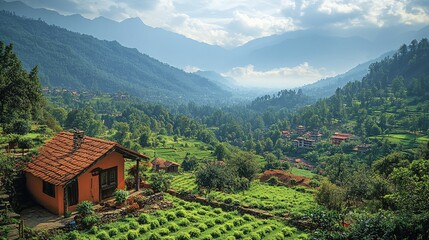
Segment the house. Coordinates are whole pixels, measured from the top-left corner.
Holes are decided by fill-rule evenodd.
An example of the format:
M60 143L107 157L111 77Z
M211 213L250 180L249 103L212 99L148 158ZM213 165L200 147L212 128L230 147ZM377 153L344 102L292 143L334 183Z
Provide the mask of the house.
M309 136L309 138L316 141L316 142L320 142L322 137L322 134L318 132L311 132Z
M348 133L335 132L333 136L331 138L331 143L333 144L340 145L342 142L347 141L353 136L352 134Z
M304 134L306 129L303 125L299 125L296 130L299 135L303 135Z
M362 144L358 145L354 148L352 149L355 151L357 151L361 153L365 153L369 151L371 149L371 145L369 144Z
M156 157L152 162L152 171L156 171L163 170L166 172L178 172L178 168L181 165L175 162L169 161L162 158Z
M299 137L295 140L293 140L293 143L295 147L299 148L303 148L310 149L315 147L316 143L316 141L312 139L302 138L304 137Z
M125 187L124 174L124 164L125 158L131 159L137 161L137 169L142 159L150 159L144 155L126 148L114 142L91 137L85 136L83 131L76 131L73 133L64 131L59 133L51 140L39 149L39 154L33 157L32 161L27 164L24 169L26 176L26 185L29 192L38 203L55 214L62 215L75 210L77 204L85 200L97 203L111 196L116 189L122 189ZM140 180L136 178L136 183Z

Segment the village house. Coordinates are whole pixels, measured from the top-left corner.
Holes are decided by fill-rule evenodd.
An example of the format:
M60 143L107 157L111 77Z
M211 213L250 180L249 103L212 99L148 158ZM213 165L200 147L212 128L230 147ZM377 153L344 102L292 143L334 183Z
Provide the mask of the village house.
M361 153L365 153L369 151L371 149L371 145L369 144L359 144L361 145L357 145L354 149L353 147L353 150Z
M349 133L347 133L335 132L333 136L331 138L331 143L336 145L340 145L343 142L347 141L351 139L353 135Z
M179 166L181 165L175 162L169 161L162 158L156 157L152 162L152 171L156 171L163 170L166 172L173 172L177 173Z
M316 143L316 141L312 139L302 138L304 137L299 137L295 140L293 140L293 143L295 147L300 148L310 149L315 147Z
M312 132L309 134L309 138L317 142L320 142L322 137L322 134L318 132Z
M117 143L96 138L84 136L84 132L78 130L73 133L69 132L61 132L39 149L40 153L29 162L24 169L26 176L26 184L28 189L34 200L47 209L55 214L62 215L75 210L77 204L85 200L92 202L97 203L111 196L116 189L124 189L125 185L124 174L124 164L125 158L135 160L138 170L140 161L144 159L149 159L147 156L126 148ZM137 190L140 186L136 184ZM140 182L137 177L136 182Z
M296 130L299 135L303 135L305 133L306 129L303 125L299 125Z

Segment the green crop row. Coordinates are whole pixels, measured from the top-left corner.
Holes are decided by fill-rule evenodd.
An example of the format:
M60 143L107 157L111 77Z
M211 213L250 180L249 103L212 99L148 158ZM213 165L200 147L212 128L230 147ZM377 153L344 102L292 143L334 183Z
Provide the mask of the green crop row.
M219 208L214 208L196 203L187 202L169 195L165 197L174 203L174 207L167 210L159 210L152 213L143 213L136 217L128 217L116 222L99 226L95 226L88 230L82 232L74 231L54 238L55 240L74 239L88 239L92 240L101 239L118 239L129 240L140 239L144 240L161 239L174 239L178 240L187 239L300 239L307 239L307 235L298 231L294 228L286 226L284 223L276 220L263 220L247 214L241 215L236 212L226 212Z

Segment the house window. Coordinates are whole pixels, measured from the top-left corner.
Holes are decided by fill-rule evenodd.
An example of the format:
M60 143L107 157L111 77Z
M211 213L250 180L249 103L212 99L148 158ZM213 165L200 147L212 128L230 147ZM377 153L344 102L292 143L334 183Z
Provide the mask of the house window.
M55 185L45 181L43 181L43 193L47 194L47 195L55 198Z
M100 176L100 185L101 195L101 199L104 199L112 195L114 191L117 187L117 167L114 167L101 171Z

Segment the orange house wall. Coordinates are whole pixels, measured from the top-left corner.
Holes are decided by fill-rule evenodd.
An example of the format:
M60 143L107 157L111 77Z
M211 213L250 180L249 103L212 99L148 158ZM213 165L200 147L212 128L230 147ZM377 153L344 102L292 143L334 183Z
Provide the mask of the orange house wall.
M26 173L26 182L27 188L35 200L41 205L53 213L61 215L64 212L62 207L59 210L58 206L63 206L63 200L64 192L62 187L60 186L56 186L55 189L55 198L52 197L44 193L43 192L43 181L39 178L30 173Z
M78 178L78 190L79 188L78 196L79 202L86 200L96 203L100 202L99 189L99 176L92 176L91 171L96 168L106 169L114 167L117 167L118 189L125 189L124 168L124 159L122 154L116 152L112 152L93 166L80 176ZM50 211L59 215L64 215L64 186L56 186L56 197L53 198L43 193L43 182L40 178L34 177L31 173L27 173L27 188L30 192L36 201ZM75 211L76 205L68 206L68 211Z

